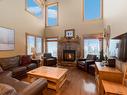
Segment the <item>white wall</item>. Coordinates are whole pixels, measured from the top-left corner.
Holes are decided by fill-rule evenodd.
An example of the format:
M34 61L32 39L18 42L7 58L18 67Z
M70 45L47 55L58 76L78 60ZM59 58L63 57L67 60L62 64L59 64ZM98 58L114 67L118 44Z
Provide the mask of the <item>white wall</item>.
M103 10L104 14L104 25L107 26L105 25L110 25L111 27L111 38L115 37L119 35L127 32L127 10L126 12L127 6L127 0L104 0L104 12ZM117 61L117 67L123 71L125 69L125 65L124 63L126 62L122 62L118 60Z
M32 34L38 35L42 35L43 34L44 26L45 25L44 22L44 17L43 15L43 20L39 19L25 11L25 0L0 0L0 26L6 27L9 28L15 29L15 50L13 51L0 51L0 57L11 56L13 56L19 54L25 54L26 50L26 43L25 34L26 32ZM44 11L43 13L45 13Z
M46 27L46 32L45 30L46 36L64 36L64 31L65 29L74 28L76 30L76 34L77 34L82 37L82 35L87 34L94 34L99 33L103 31L103 22L102 20L88 21L83 21L83 0L58 0L60 1L59 6L59 26L53 27Z
M111 37L114 37L127 32L127 10L126 12L127 6L127 0L104 0L104 24L106 25L110 25L111 27Z

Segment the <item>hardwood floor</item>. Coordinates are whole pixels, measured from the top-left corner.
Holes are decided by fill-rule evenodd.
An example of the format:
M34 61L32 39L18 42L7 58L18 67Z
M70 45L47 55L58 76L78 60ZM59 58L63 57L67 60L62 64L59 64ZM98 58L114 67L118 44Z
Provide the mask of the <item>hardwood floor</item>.
M49 89L45 92L47 93L43 95L98 95L97 93L95 80L94 76L90 75L83 71L78 69L75 67L67 67L68 71L69 69L68 73L67 80L59 91L57 92L53 90ZM24 79L22 80L24 81L28 81L28 79L26 78ZM64 66L63 68L65 68Z
M83 71L80 70L74 67L69 67L68 70L69 68L68 76L67 80L60 90L57 92L53 91L55 90L48 89L47 94L48 95L97 95L97 93L95 81L94 76L92 76Z

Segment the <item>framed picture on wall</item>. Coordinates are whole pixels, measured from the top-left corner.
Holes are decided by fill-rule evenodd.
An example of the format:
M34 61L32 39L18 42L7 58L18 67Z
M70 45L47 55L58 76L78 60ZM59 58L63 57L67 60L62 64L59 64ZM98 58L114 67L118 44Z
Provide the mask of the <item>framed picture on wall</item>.
M15 48L15 31L12 29L7 28L3 27L0 27L0 50L14 50Z
M73 29L69 29L65 30L65 37L68 38L74 38L75 36L75 30Z

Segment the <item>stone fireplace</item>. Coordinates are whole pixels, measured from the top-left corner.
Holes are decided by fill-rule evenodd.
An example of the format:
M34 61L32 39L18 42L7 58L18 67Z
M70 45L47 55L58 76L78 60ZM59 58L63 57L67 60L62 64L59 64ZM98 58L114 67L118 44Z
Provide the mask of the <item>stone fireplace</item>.
M76 51L74 50L63 50L63 61L69 61L74 62L76 58Z
M81 57L81 43L80 45L81 41L80 38L74 38L70 39L64 38L60 38L58 41L58 59L59 63L65 64L69 64L70 63L71 64L76 63L76 59Z

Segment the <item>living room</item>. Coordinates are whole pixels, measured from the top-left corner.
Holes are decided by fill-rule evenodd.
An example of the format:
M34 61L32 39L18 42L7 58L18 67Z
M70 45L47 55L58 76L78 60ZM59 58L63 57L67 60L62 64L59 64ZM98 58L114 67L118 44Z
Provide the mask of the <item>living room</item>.
M127 55L126 51L127 46L126 21L127 14L125 10L127 1L125 0L115 0L115 4L113 0L65 0L0 0L0 12L1 10L0 19L0 95L43 95L41 94L48 95L118 95L122 93L123 95L127 95L127 82L126 84L127 76L126 71ZM109 66L102 66L109 62L111 65ZM99 74L100 78L96 78ZM116 90L121 89L120 92Z

